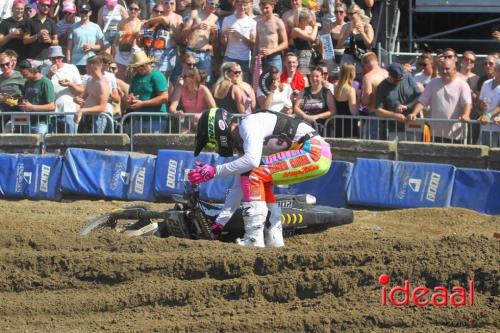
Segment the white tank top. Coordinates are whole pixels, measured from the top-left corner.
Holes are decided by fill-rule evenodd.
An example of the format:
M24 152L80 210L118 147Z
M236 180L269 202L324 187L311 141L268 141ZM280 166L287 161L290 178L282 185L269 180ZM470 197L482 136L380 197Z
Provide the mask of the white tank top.
M111 12L107 6L103 6L103 22L104 26L101 28L105 28L107 22L111 16L111 20L107 29L107 31L117 31L118 25L122 19L121 10L121 6L117 4Z

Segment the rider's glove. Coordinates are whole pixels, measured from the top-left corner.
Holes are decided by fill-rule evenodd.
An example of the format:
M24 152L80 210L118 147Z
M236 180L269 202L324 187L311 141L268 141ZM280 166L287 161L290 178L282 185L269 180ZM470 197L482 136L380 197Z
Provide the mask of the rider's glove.
M210 225L209 229L211 233L213 241L214 240L220 239L219 238L224 228L224 226L216 222L214 222Z
M198 184L206 182L214 178L215 174L215 167L212 166L208 164L205 164L201 162L195 162L197 168L193 170L191 170L188 174L188 179L191 183L196 184Z

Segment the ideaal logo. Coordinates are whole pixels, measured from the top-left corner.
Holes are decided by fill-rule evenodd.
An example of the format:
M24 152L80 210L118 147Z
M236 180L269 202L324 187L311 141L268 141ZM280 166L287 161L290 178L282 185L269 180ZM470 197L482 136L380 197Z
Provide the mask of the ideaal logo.
M438 286L433 288L433 290L423 286L419 286L411 289L409 280L405 280L404 286L395 286L389 290L385 286L389 284L391 278L386 274L379 275L379 282L382 286L381 304L385 306L389 303L395 306L400 307L409 305L412 303L419 307L424 307L429 305L438 306L446 306L450 305L455 307L468 305L470 306L474 305L474 280L469 280L468 285L468 290L464 287L456 286L452 287L451 293L443 286Z

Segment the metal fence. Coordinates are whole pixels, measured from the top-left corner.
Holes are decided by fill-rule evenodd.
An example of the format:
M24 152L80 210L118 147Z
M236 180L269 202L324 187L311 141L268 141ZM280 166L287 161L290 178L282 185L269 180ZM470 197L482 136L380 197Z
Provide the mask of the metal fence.
M132 138L134 134L145 133L155 134L164 133L181 134L194 133L196 127L196 123L201 114L191 113L177 114L153 112L133 112L125 114L121 119L120 124L120 132L127 134Z
M42 134L55 133L60 134L91 133L99 134L106 133L115 133L115 121L112 115L107 113L91 114L85 114L77 125L74 121L74 117L75 113L71 112L0 112L1 130L2 133L16 134Z
M491 147L499 147L499 142L500 124L491 123L487 125L481 125L479 121L475 120L465 123L455 119L445 119L419 118L413 121L401 122L394 120L385 118L370 116L349 116L337 115L327 119L324 123L319 125L319 129L324 137L347 138L355 138L371 140L394 140L403 141L426 142L460 144L473 144L487 145Z
M462 144L479 144L495 147L500 146L500 124L491 123L487 125L482 125L476 120L465 123L455 119L442 119L420 118L410 122L399 122L395 120L372 116L358 116L336 115L313 125L319 133L325 137L342 138L356 138L370 140L389 140ZM195 133L198 118L201 114L190 113L173 115L168 113L146 112L134 112L124 115L118 122L109 114L105 113L90 115L86 118L87 133L118 133L129 134L132 147L135 133L158 134L162 133L181 134ZM0 112L2 133L39 133L43 134L52 133L64 133L69 134L77 132L77 127L70 127L75 113L23 112ZM246 115L235 115L240 118Z

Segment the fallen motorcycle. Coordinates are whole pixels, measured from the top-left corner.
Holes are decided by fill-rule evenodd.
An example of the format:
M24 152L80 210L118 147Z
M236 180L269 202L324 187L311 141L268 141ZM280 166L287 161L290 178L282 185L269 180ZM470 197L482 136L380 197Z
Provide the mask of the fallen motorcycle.
M152 236L167 237L171 236L192 239L213 239L208 227L214 222L223 205L210 203L199 199L199 187L191 186L186 189L184 196L173 195L174 207L163 211L150 210L147 206L133 206L111 212L90 220L80 231L79 235L86 235L100 229L113 229L127 236ZM353 223L353 211L348 209L325 206L315 205L316 197L306 194L299 195L277 195L276 199L282 210L281 218L284 236L291 236L297 234L319 232L331 227ZM240 207L233 215L218 240L231 242L244 234L242 211ZM130 221L123 223L119 221Z

